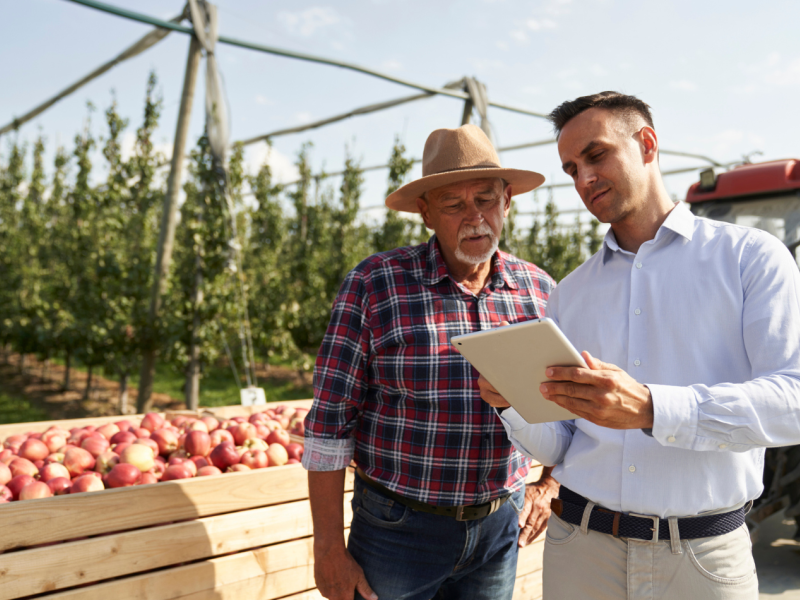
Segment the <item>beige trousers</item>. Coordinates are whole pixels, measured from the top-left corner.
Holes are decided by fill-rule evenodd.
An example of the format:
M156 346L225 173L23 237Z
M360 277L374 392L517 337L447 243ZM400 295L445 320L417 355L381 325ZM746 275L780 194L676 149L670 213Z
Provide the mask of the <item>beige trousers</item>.
M682 541L673 546L670 541L648 542L611 536L572 525L551 514L546 533L543 574L543 600L758 600L758 584L750 539L746 526L721 536Z

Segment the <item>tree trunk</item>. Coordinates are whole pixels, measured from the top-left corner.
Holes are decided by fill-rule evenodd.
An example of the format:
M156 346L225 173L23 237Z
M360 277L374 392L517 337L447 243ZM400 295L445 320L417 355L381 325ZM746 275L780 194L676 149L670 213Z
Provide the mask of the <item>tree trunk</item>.
M151 333L160 313L162 297L166 290L177 218L178 198L182 185L183 164L195 86L202 48L197 38L193 35L191 39L187 61L182 95L174 141L170 172L162 213L155 273L148 319L148 329ZM147 341L152 345L143 352L142 363L137 400L137 412L143 413L151 408L151 398L156 362L156 345L153 339Z
M23 351L19 355L20 359L19 360L19 373L24 376L25 372L25 363L26 355Z
M128 410L128 384L129 374L126 370L126 372L122 373L120 377L119 411L121 415L127 414Z
M46 356L42 361L42 370L41 379L46 381L48 369L48 360Z
M66 355L65 366L65 373L62 387L64 391L69 390L70 380L71 353L67 351Z
M191 337L191 343L189 351L190 359L187 369L187 378L185 388L185 402L188 410L197 410L199 405L200 354L200 347L198 343L198 332L200 325L200 319L199 312L204 298L202 286L203 282L202 242L195 244L195 273L194 286L192 294L193 314L193 319ZM203 217L202 203L197 219L202 223Z
M91 389L93 369L93 365L89 365L87 372L87 378L86 385L82 399L83 401L88 400Z

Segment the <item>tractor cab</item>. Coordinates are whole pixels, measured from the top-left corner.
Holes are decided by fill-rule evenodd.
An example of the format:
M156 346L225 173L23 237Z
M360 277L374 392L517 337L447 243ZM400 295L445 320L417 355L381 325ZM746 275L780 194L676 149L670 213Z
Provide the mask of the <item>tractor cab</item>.
M716 174L712 168L701 172L700 179L689 188L686 200L694 214L716 220L762 229L774 235L788 247L799 264L800 230L800 159L786 159L756 164L744 164L729 171ZM800 445L782 448L768 448L765 456L764 491L746 518L753 542L757 539L759 522L783 508L787 518L794 517L800 523ZM800 540L800 524L794 537Z

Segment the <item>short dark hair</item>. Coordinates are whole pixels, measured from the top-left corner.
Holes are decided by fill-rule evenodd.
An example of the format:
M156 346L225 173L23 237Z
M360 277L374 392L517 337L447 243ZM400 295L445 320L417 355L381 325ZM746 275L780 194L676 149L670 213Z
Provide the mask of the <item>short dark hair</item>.
M653 121L650 106L635 96L628 95L613 91L605 91L591 95L580 97L570 101L566 101L554 109L548 116L554 127L555 132L558 137L564 126L577 115L591 108L600 108L622 114L629 118L639 115L643 118L647 125L654 129Z

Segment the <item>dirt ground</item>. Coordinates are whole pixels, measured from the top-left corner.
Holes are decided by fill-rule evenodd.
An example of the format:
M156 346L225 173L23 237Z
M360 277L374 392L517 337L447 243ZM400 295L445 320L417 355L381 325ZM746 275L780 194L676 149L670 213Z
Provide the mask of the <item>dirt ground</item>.
M13 396L23 396L35 406L42 409L53 419L66 419L119 414L119 383L96 374L92 375L92 385L87 400L82 400L88 374L74 369L70 370L69 389L63 389L65 367L57 364L39 362L33 354L25 356L24 373L19 370L20 356L16 354L5 355L6 361L0 360L0 392L6 392ZM280 366L257 364L256 373L260 380L268 379L283 383L288 382L301 385L311 385L311 374ZM160 393L152 393L153 410L159 411L185 409L184 399ZM137 391L136 387L129 387L127 414L135 413Z
M781 511L764 520L761 524L758 541L753 546L754 557L756 562L759 581L760 600L800 600L800 541L794 540L793 536L796 529L793 519L787 519Z

